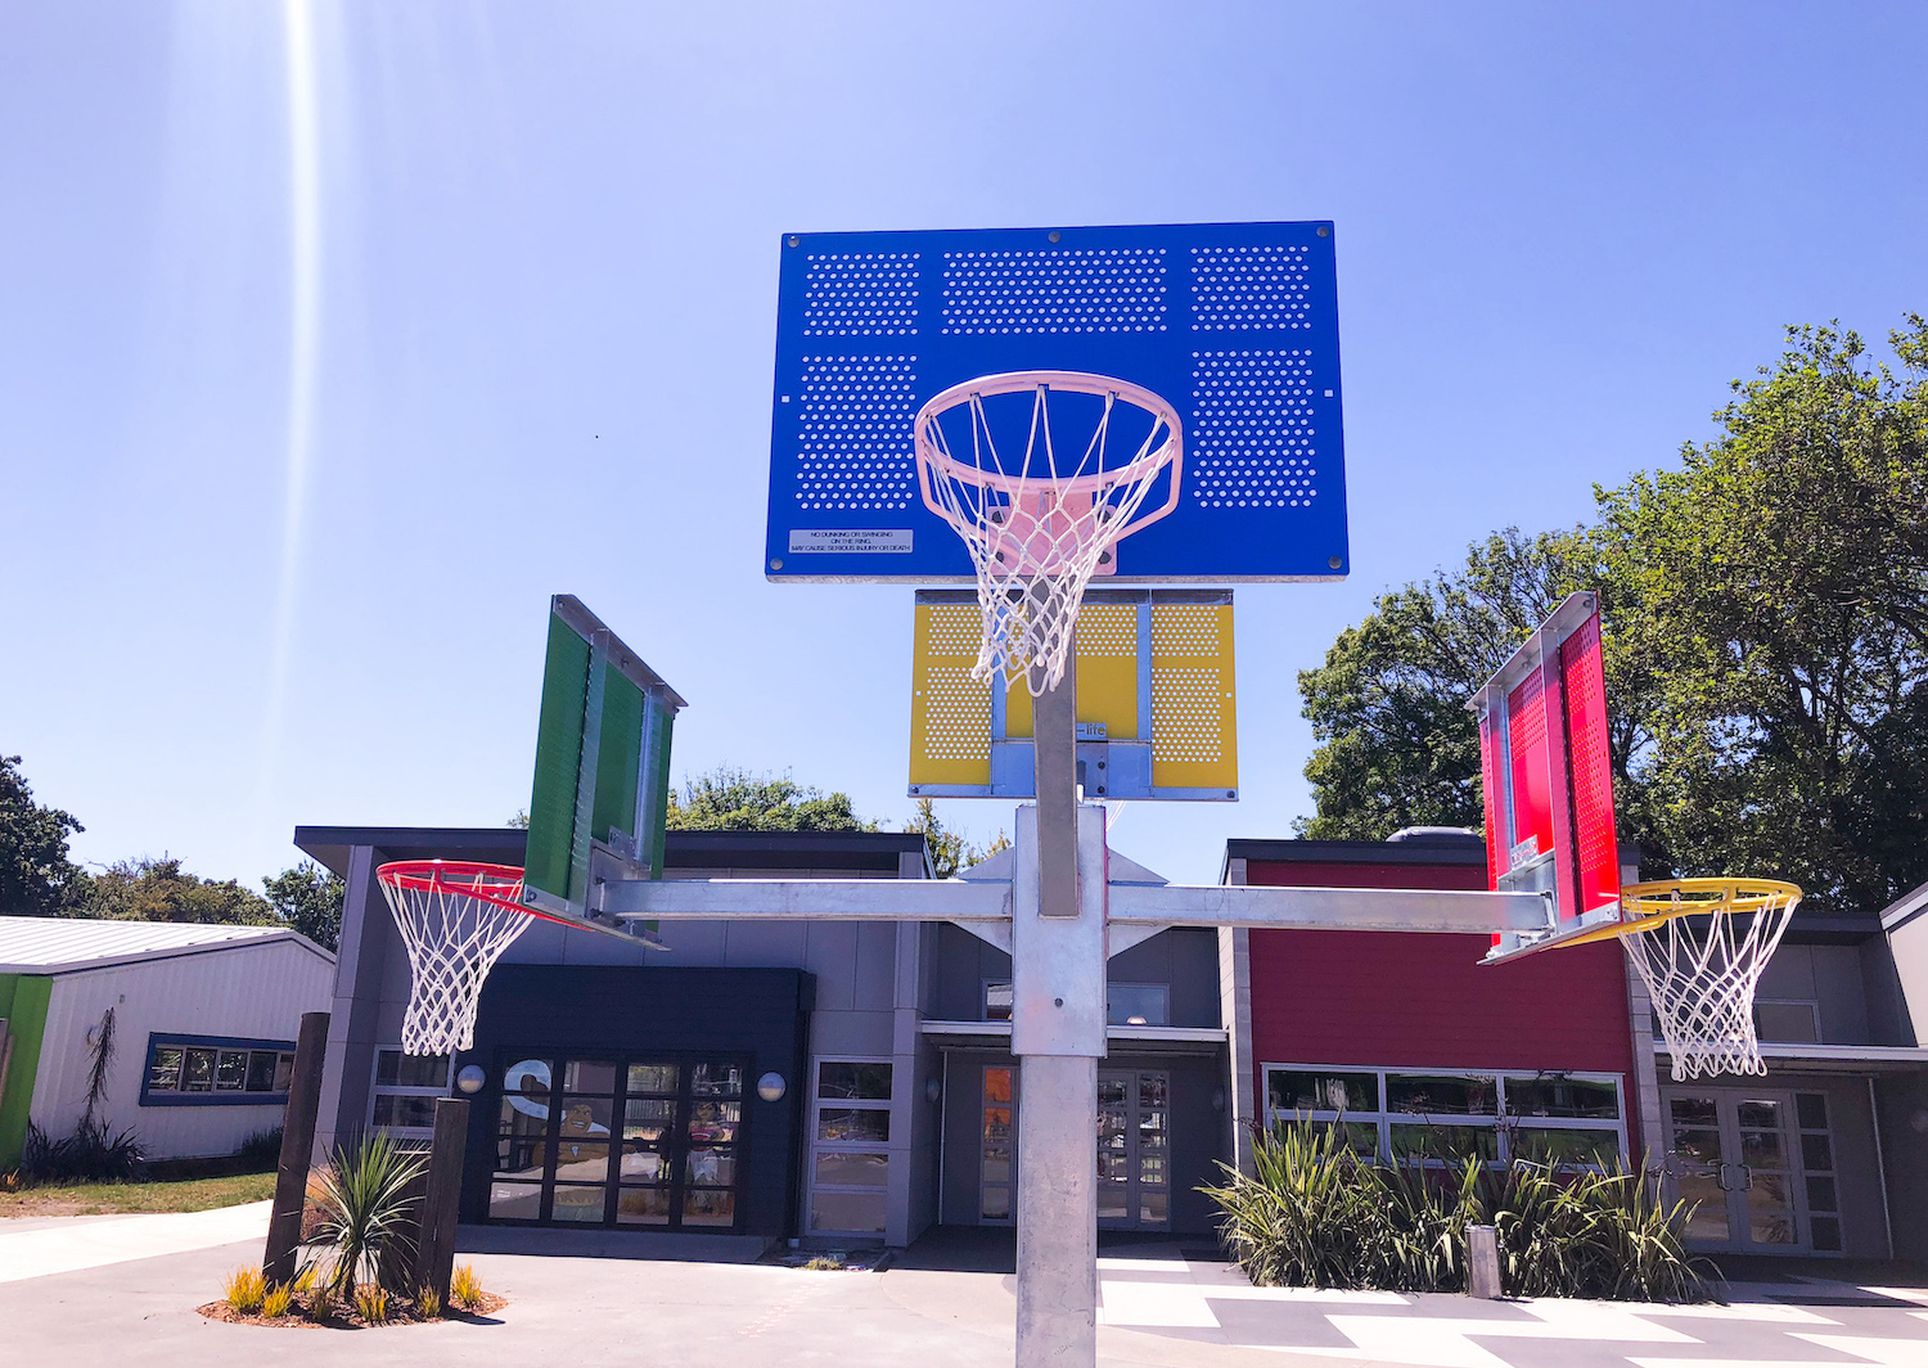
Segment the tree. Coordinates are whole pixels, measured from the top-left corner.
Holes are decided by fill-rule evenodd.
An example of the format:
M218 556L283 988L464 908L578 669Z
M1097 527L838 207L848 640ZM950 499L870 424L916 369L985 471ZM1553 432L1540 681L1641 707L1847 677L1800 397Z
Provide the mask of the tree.
M264 890L276 916L289 927L330 950L338 948L346 885L342 878L308 860L263 880Z
M0 756L0 915L53 916L71 912L84 890L87 876L69 857L68 836L85 830L76 818L64 811L36 803L20 766L21 756Z
M274 925L280 923L270 902L233 880L206 880L185 871L179 859L165 856L159 859L148 857L119 862L89 880L89 891L80 915L121 920L223 924Z
M787 775L756 774L742 768L723 766L685 781L680 791L670 793L665 825L671 829L765 831L876 831L876 823L857 818L848 795L840 791L826 794L817 788L799 785Z
M1714 440L1682 449L1680 467L1639 475L1620 488L1596 490L1599 520L1575 531L1528 537L1510 529L1471 549L1464 568L1386 595L1299 682L1318 745L1307 767L1317 806L1302 834L1380 839L1404 823L1479 824L1477 737L1463 702L1512 647L1567 591L1590 587L1601 594L1616 799L1623 834L1640 844L1644 874L1757 874L1793 878L1819 907L1876 908L1928 877L1928 450L1928 323L1913 315L1891 339L1902 375L1868 361L1860 337L1834 328L1792 328L1780 362L1735 385Z
M1465 706L1476 689L1568 592L1598 585L1593 548L1583 531L1526 535L1511 527L1471 547L1461 568L1380 596L1371 615L1339 635L1320 666L1299 674L1304 716L1312 723L1316 746L1305 770L1314 790L1315 815L1298 823L1299 834L1312 838L1380 840L1407 825L1481 826L1479 737Z
M1600 496L1611 574L1634 589L1613 626L1621 648L1653 663L1652 746L1642 761L1653 829L1683 868L1696 873L1776 873L1800 883L1814 903L1845 910L1878 908L1928 876L1928 482L1928 322L1914 315L1890 339L1902 374L1869 360L1861 337L1836 326L1791 328L1779 363L1733 385L1734 398L1715 415L1723 430L1710 442L1682 449L1680 469L1653 472Z
M970 845L962 834L947 827L936 814L932 800L920 797L905 832L924 834L929 849L935 877L941 879L954 877L961 870L977 864L1009 847L1011 842L1002 830L987 846Z

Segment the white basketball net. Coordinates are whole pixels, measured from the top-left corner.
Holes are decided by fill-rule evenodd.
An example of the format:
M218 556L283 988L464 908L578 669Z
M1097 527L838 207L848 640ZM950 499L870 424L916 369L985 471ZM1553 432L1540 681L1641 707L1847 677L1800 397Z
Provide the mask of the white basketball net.
M417 861L382 866L377 876L407 950L413 978L402 1029L402 1050L413 1055L444 1055L472 1047L480 991L498 958L532 922L533 916L519 907L522 891L521 870L499 866Z
M1061 678L1086 584L1110 559L1119 540L1172 512L1178 501L1182 443L1179 416L1171 406L1148 390L1122 381L1083 373L1037 371L985 377L944 391L923 406L914 424L922 500L960 534L973 557L983 629L982 647L971 678L1025 678L1033 696L1054 688ZM1052 394L1084 396L1075 413L1060 413L1060 425L1080 430L1062 449L1053 433ZM1171 474L1163 503L1146 510L1147 496L1165 471ZM1024 433L1021 450L1011 439Z
M1633 920L1655 922L1620 937L1653 1005L1658 1031L1668 1047L1675 1081L1726 1073L1765 1074L1752 1012L1760 977L1802 896L1793 886L1762 881L1690 880L1671 886L1644 885L1628 890L1626 915ZM1676 915L1662 915L1662 907L1686 910ZM1725 889L1695 886L1721 884Z

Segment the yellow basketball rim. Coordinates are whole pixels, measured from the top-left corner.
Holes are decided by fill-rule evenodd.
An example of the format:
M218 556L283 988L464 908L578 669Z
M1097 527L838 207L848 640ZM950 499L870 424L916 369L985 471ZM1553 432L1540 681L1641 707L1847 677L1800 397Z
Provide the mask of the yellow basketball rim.
M1799 903L1804 891L1790 882L1767 879L1708 877L1647 882L1628 886L1621 893L1622 920L1608 923L1563 941L1566 947L1655 930L1673 919L1715 913L1750 914L1786 903Z

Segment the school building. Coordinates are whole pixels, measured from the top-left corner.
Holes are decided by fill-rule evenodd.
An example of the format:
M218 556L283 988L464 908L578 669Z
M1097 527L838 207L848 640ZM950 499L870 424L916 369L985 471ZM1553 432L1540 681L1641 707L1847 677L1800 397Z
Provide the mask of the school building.
M1662 1162L1678 1192L1701 1201L1692 1239L1705 1250L1923 1259L1920 1229L1897 1214L1928 1209L1928 1040L1928 887L1864 918L1798 915L1761 991L1766 1078L1675 1085L1638 983L1612 942L1481 967L1487 937L1409 933L1169 929L1113 956L1095 1150L1102 1228L1195 1238L1210 1234L1210 1207L1195 1189L1246 1157L1254 1127L1300 1114L1345 1125L1361 1152L1400 1157L1472 1153L1577 1164ZM973 933L946 923L673 923L667 953L538 921L511 947L483 990L474 1049L449 1059L408 1057L399 1047L410 970L374 873L386 861L437 857L521 865L521 830L301 827L296 845L348 881L322 1101L321 1146L373 1129L425 1140L435 1099L459 1091L473 1100L462 1220L479 1224L621 1231L643 1241L705 1239L704 1247L907 1245L935 1226L1011 1225L1022 1092L1010 1046L1010 957ZM1485 888L1485 849L1477 835L1424 830L1385 842L1231 840L1223 857L1225 882L1355 888ZM674 832L668 834L666 877L931 878L922 836L906 833ZM1113 851L1113 883L1164 881ZM1002 878L1004 855L964 876Z

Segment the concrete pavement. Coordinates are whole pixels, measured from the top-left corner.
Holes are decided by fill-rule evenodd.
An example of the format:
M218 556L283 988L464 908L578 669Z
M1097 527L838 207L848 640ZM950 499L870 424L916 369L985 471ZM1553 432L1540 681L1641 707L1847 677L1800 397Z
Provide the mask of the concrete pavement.
M464 1254L510 1303L488 1323L448 1323L370 1331L270 1329L206 1322L193 1308L217 1297L227 1272L260 1256L258 1238L143 1259L122 1259L0 1284L0 1316L9 1358L141 1363L144 1368L252 1368L271 1356L278 1368L354 1362L371 1368L571 1360L640 1364L697 1363L709 1368L863 1368L1009 1368L1015 1299L1009 1274L908 1267L878 1273L816 1272L767 1266L492 1253ZM1759 1364L1918 1367L1928 1362L1928 1290L1913 1286L1772 1275L1737 1287L1734 1306L1667 1307L1558 1301L1478 1302L1459 1297L1252 1288L1236 1270L1194 1249L1147 1246L1101 1260L1100 1361L1109 1368L1242 1368L1375 1363L1431 1368L1722 1368Z

